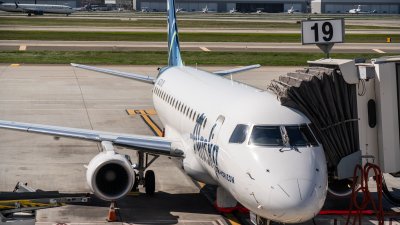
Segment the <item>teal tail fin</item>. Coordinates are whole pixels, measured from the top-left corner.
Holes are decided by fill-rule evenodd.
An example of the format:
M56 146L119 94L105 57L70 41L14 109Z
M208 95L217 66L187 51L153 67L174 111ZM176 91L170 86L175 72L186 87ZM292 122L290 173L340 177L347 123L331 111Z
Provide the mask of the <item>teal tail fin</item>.
M178 34L178 30L176 18L175 5L175 1L173 0L167 0L168 22L168 65L171 66L183 66L182 60L181 57L179 41Z

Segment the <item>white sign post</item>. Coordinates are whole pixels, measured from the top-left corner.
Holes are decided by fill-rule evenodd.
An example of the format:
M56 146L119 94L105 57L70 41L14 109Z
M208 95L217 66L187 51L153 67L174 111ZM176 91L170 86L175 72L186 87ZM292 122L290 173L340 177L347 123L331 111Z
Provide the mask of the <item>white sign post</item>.
M326 53L329 59L329 53L335 43L344 43L344 37L345 33L344 28L344 19L328 19L324 20L302 20L302 45L312 44L316 44L324 53Z

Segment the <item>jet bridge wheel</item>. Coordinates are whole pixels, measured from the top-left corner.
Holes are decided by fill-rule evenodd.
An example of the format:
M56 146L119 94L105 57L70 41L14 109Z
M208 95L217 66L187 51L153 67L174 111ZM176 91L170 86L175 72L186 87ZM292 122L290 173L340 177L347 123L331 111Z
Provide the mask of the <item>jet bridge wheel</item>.
M147 170L145 173L145 185L144 183L146 195L150 196L154 195L155 191L155 175L153 170Z

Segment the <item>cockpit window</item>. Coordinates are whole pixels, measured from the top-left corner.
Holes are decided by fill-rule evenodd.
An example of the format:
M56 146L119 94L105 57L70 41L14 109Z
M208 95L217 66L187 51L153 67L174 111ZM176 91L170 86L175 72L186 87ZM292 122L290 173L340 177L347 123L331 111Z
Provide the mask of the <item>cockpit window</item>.
M243 143L246 139L248 133L249 127L248 125L242 124L238 124L235 128L229 140L229 143L235 143L239 144Z
M285 127L289 138L289 144L292 146L317 146L318 144L307 126L307 125L303 124L305 125L295 126L287 126Z
M283 142L281 133L280 128L280 126L254 126L251 135L249 144L255 145L258 146L283 146Z
M313 146L318 146L318 144L311 132L309 128L306 124L301 124L303 125L273 126L255 125L252 131L249 142L250 145L261 146L294 146L298 147Z

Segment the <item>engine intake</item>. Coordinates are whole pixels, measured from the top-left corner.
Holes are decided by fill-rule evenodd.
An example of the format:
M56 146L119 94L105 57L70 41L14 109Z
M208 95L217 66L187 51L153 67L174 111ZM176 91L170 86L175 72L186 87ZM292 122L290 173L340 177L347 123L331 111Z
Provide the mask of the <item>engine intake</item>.
M96 196L102 199L107 201L111 201L116 200L125 196L132 188L134 184L135 179L135 173L131 166L131 165L127 158L123 155L121 155L108 148L111 146L107 146L107 150L100 153L93 158L88 165L86 174L87 182L90 188Z

